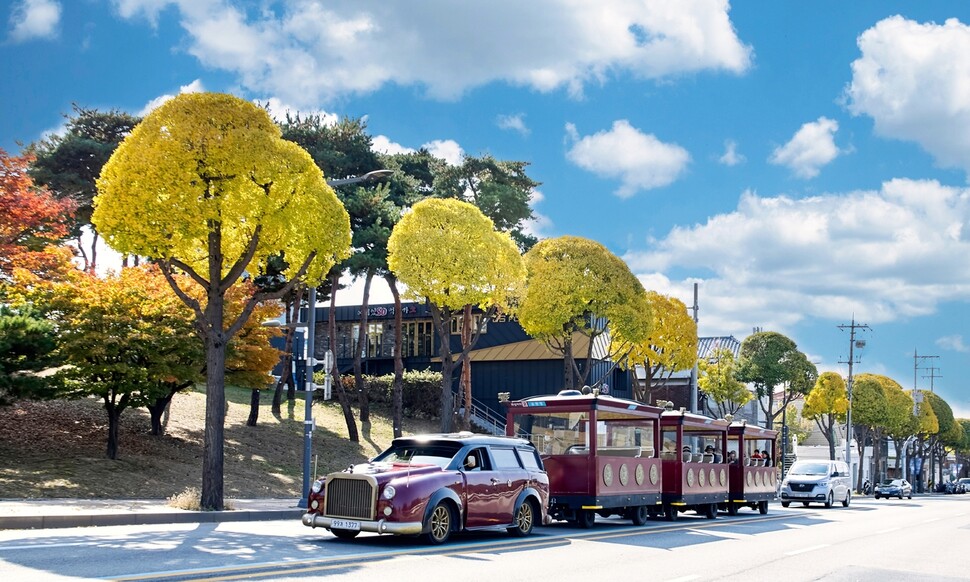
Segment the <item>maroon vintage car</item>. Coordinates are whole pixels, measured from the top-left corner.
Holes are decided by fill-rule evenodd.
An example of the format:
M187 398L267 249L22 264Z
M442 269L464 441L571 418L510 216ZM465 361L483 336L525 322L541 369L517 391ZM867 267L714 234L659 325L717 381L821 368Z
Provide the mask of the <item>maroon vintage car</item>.
M463 432L454 434L435 434L396 438L388 449L367 463L354 466L343 472L332 473L314 483L308 499L308 510L302 518L303 525L328 528L337 537L351 539L363 531L383 534L422 535L432 544L442 544L456 531L504 529L514 536L530 535L535 523L547 523L549 481L536 448L528 440Z

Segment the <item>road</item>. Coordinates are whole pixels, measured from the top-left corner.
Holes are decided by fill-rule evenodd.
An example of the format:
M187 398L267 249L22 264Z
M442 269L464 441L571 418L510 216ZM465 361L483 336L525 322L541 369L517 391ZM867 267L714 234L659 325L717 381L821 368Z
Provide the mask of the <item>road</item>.
M522 580L641 580L681 582L708 580L779 580L870 581L970 580L970 495L921 497L910 500L854 500L850 508L789 507L773 503L767 516L743 509L736 518L722 514L714 521L684 513L677 522L653 521L638 528L619 520L599 520L592 530L574 529L561 524L540 528L524 540L497 533L456 536L444 547L430 547L414 539L363 534L353 541L338 540L324 530L311 530L291 521L155 526L84 528L65 530L0 531L0 580L235 580L239 579L357 581L364 580L417 582L447 580L504 582Z

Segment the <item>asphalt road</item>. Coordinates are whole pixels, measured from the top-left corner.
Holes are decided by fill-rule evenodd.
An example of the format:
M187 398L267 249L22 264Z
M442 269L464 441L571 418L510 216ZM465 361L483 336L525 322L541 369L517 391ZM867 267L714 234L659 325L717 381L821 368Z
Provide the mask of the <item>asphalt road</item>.
M592 530L573 529L562 524L539 528L528 538L515 540L502 532L457 536L443 547L430 547L414 539L363 534L353 541L340 541L324 530L309 530L296 521L243 522L152 526L127 526L0 532L0 580L116 579L123 580L361 580L417 582L447 580L503 582L519 580L654 580L661 581L728 580L919 581L970 580L970 495L890 500L855 499L849 508L792 507L785 509L775 502L766 516L744 509L735 518L722 514L714 521L684 513L678 522L652 521L640 528L620 520L599 520Z

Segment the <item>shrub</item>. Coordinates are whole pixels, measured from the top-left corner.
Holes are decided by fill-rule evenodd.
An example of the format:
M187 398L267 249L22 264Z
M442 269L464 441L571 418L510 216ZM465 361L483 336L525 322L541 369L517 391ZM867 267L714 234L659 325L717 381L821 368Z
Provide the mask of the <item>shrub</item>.
M404 414L409 416L432 419L440 417L440 401L441 373L430 370L405 371L403 375L403 389L402 394ZM392 395L393 373L382 376L365 376L364 381L370 403L390 408L392 401ZM349 394L356 394L355 380L352 375L343 375L341 379L345 391ZM324 381L323 372L317 372L313 381L322 385Z

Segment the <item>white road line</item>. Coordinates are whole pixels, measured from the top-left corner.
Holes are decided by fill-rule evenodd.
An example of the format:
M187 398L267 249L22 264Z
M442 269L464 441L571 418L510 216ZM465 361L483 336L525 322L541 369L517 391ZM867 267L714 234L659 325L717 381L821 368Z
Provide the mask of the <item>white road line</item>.
M31 550L45 550L55 548L77 546L85 546L94 545L94 542L87 541L87 542L62 543L50 544L37 544L13 546L0 546L0 551Z
M672 579L665 581L667 582L689 582L693 580L699 579L699 575L690 575Z
M822 544L820 545L812 546L810 547L792 551L790 552L786 552L785 555L790 556L798 555L800 554L809 552L829 547L829 544Z

